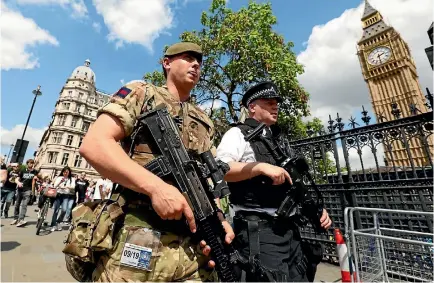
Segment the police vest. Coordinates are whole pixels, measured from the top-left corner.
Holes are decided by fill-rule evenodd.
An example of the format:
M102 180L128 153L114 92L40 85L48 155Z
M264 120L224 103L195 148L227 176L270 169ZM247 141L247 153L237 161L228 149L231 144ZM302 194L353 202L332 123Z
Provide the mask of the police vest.
M286 195L286 190L280 185L264 184L263 180L264 176L258 176L251 179L238 182L227 182L231 192L230 199L231 203L237 205L241 205L252 208L277 208ZM257 162L270 163L268 164L277 165L276 161L267 147L258 137L249 142L253 150ZM244 136L254 130L259 124L259 122L251 118L245 120L244 124L236 125L240 129ZM275 138L269 133L265 137L274 144L276 143Z

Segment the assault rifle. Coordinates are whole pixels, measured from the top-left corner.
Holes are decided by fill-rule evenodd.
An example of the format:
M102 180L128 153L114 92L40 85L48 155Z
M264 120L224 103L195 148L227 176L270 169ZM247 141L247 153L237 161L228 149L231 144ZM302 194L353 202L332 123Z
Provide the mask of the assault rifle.
M326 231L320 226L320 219L322 215L324 206L322 195L316 185L309 171L309 166L305 159L301 157L290 157L276 144L274 144L268 139L261 134L266 125L263 122L243 138L247 141L257 138L263 142L269 150L279 167L283 168L290 174L293 184L287 189L287 194L276 212L279 217L289 217L291 212L298 206L300 205L302 210L300 217L298 220L301 225L306 225L309 221L318 234ZM306 177L313 187L316 196L315 199L304 183L304 177ZM268 184L272 182L270 178L263 176L262 182ZM289 182L285 181L285 185L289 186Z
M146 165L145 168L165 180L171 180L184 196L192 209L198 228L198 232L211 248L211 258L216 262L216 269L220 279L224 282L234 282L236 278L233 267L239 259L238 254L232 246L225 243L224 239L226 234L217 214L219 210L215 201L217 197L221 198L229 194L229 188L223 178L229 167L226 163L217 163L209 150L199 155L203 164L192 159L184 146L179 134L177 126L165 107L161 106L138 117L138 127L133 140L133 148L145 136L152 151L159 156ZM213 186L208 182L208 178L212 180Z

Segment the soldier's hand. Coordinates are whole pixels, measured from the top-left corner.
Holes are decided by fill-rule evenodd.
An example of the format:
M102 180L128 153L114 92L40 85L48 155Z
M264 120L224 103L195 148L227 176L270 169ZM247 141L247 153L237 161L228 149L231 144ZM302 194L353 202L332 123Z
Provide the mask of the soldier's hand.
M191 231L191 232L196 233L196 226L193 212L185 198L175 187L166 183L162 182L158 189L153 192L150 197L152 202L152 205L157 214L163 219L168 220L180 220L183 214L185 216Z
M225 240L226 243L229 244L232 242L235 237L235 235L232 227L229 223L229 222L225 220L226 221L222 221L222 224L226 233ZM209 256L209 255L211 251L210 245L209 247L203 239L200 243L200 246L204 255ZM215 263L213 260L209 260L208 265L208 267L213 268L215 267Z
M323 229L328 229L331 225L332 224L332 220L330 218L326 210L327 209L323 209L323 213L321 218L320 219L321 227L325 228Z
M258 164L258 170L260 170L261 174L267 176L272 179L273 183L273 185L278 185L283 184L286 180L291 184L292 184L292 180L288 172L284 169L280 167L276 166L266 163L262 163Z

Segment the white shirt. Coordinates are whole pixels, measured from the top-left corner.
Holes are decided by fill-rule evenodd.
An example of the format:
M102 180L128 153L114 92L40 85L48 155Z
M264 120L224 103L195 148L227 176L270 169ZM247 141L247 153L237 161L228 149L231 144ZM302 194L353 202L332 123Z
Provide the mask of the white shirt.
M226 163L233 162L240 162L247 163L256 162L254 152L249 142L244 141L244 135L238 127L231 127L223 136L221 142L217 148L216 159L222 161ZM265 212L275 217L276 208L248 208L244 206L240 205L231 205L234 213L235 212L240 210L251 211ZM266 132L264 128L263 132L264 136Z
M55 180L53 186L57 189L57 193L62 194L74 195L75 193L75 179L73 178L66 178L62 176L58 176Z
M100 191L100 187L103 192L104 192L106 196L105 199L110 198L113 184L109 179L98 179L98 180L95 186L95 192L94 190L93 200L95 200L102 199Z

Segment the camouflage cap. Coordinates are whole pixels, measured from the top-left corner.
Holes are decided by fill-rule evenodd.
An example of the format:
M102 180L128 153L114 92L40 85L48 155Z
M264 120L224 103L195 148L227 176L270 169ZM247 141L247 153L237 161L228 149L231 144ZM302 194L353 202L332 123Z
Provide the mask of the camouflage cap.
M192 52L198 54L201 59L203 54L200 46L194 43L190 42L180 42L172 45L167 49L164 55L167 56L172 56L186 52Z

